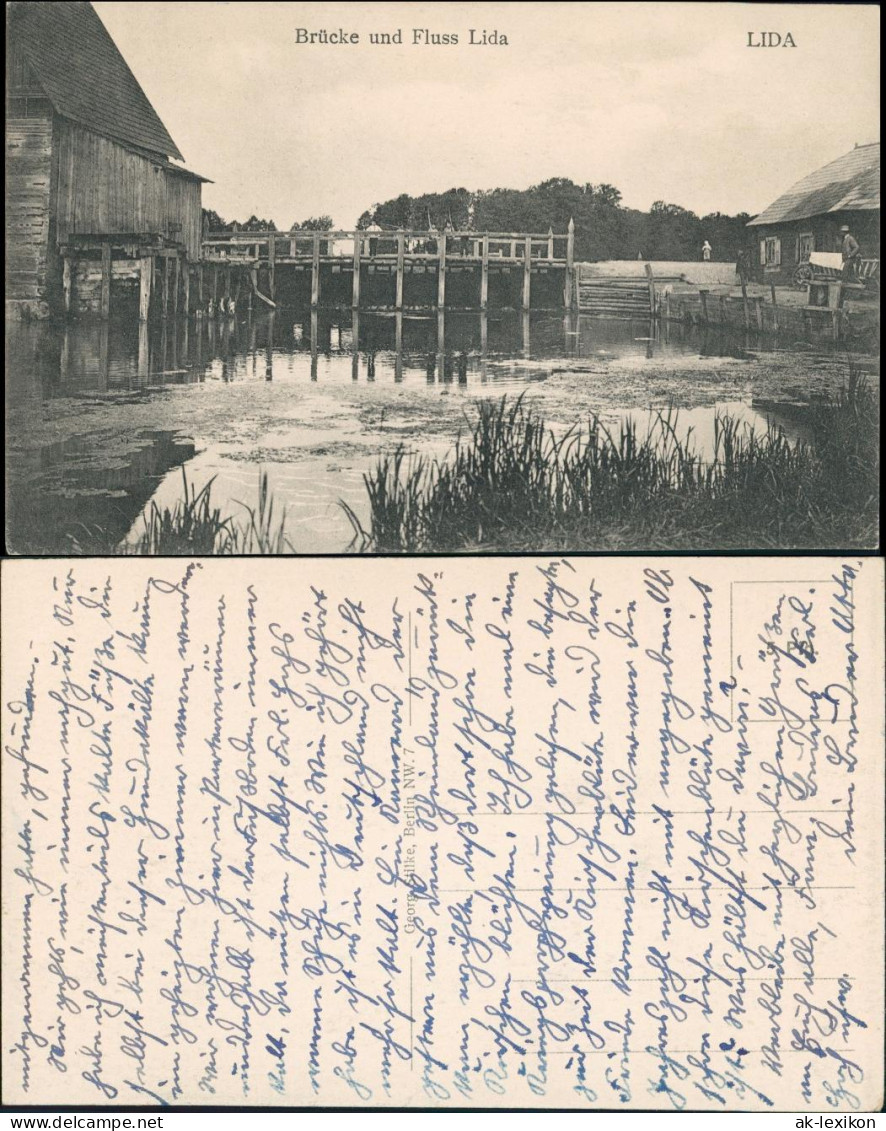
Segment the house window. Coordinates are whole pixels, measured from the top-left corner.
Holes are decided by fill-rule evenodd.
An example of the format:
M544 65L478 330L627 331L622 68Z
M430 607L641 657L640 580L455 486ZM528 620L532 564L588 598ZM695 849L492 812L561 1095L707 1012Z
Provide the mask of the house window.
M781 266L781 241L779 237L768 237L760 241L760 259L761 265L768 269L773 269Z
M811 254L815 249L815 243L814 234L810 232L808 233L800 233L798 237L797 259L798 263L803 263L808 262Z

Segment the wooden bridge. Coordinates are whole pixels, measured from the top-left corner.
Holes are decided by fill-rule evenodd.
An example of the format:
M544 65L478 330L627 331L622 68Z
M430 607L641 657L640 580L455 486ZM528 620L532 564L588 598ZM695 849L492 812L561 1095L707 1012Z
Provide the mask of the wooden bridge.
M379 230L260 232L207 232L203 238L201 262L196 265L198 304L238 299L244 276L247 281L247 302L253 298L275 307L284 283L290 294L299 287L314 309L320 305L349 305L355 309L487 309L490 304L491 280L498 297L491 305L520 307L524 310L550 302L554 293L558 304L572 310L575 301L574 226L571 220L567 233L506 233L447 230ZM542 279L544 294L533 293ZM515 294L514 275L520 287Z

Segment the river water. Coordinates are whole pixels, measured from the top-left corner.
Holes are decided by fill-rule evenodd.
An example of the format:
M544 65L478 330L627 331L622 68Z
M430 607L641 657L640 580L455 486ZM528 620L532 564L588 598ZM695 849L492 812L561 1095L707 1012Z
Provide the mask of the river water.
M161 326L78 323L62 328L45 324L12 324L7 334L7 543L12 553L65 553L135 540L150 502L172 507L182 494L182 470L197 489L212 479L212 497L225 514L241 517L257 500L260 469L266 471L278 510L285 505L287 538L298 553L336 553L346 550L353 534L340 499L369 523L364 477L381 453L403 444L412 452L443 458L469 423L473 401L521 394L558 430L580 422L594 412L613 425L630 415L642 425L653 410L678 409L679 430L691 430L697 449L710 453L715 413L727 411L760 431L772 420L797 439L796 407L840 387L849 372L847 358L789 342L727 341L695 329L542 314L404 316L314 314L297 320L280 312L244 318L170 322Z

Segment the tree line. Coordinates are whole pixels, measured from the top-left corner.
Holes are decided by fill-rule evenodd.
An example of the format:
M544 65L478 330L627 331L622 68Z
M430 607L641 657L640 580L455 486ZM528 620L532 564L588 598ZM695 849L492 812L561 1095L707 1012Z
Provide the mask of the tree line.
M259 218L254 214L242 222L224 220L217 211L203 208L202 213L203 231L226 232L245 231L249 232L300 231L328 231L334 226L331 216L324 215L293 223L289 228L278 229L274 220Z
M566 178L551 178L524 190L500 188L473 192L464 188L452 188L444 192L412 196L405 193L365 210L356 221L359 229L377 226L385 229L442 230L449 226L456 230L565 233L571 218L575 226L575 259L580 260L624 259L667 260L694 260L702 258L702 243L711 243L713 260L734 261L740 251L751 247L745 224L752 218L747 212L731 216L717 211L701 216L676 204L657 200L647 212L623 206L621 192L612 184L578 184ZM253 216L243 223L225 222L217 213L204 210L204 224L215 230L277 231L273 222ZM330 216L319 216L296 223L288 230L321 231L333 228Z

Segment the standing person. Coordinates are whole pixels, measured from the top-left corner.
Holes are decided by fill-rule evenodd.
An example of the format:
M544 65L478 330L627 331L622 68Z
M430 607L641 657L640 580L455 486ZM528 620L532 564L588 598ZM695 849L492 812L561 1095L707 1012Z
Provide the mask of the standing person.
M703 261L711 261L712 247L709 242L705 240L702 247L702 251Z
M841 253L843 264L843 278L844 282L857 276L860 259L860 245L851 233L849 226L844 224L840 230L842 237Z
M749 275L749 258L747 250L741 247L738 252L736 258L736 272L739 279L740 283L747 283Z

